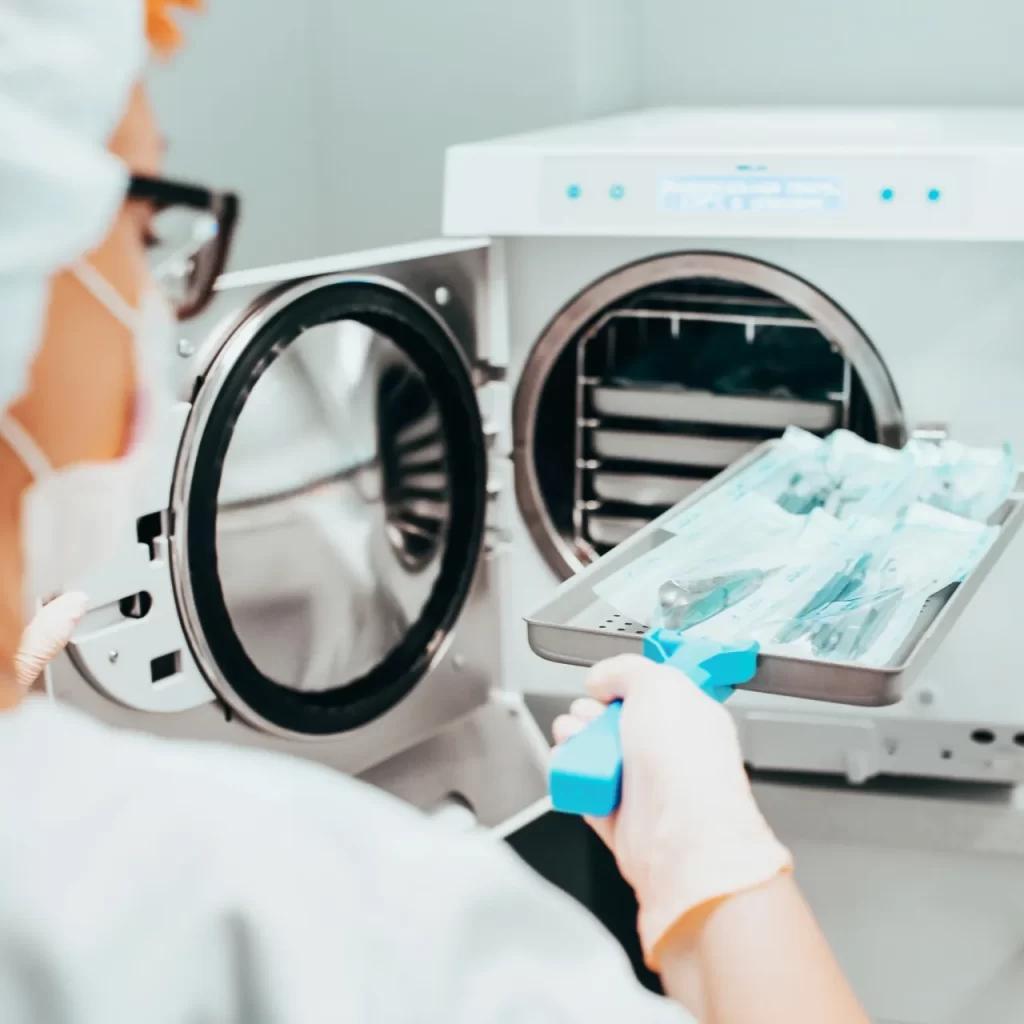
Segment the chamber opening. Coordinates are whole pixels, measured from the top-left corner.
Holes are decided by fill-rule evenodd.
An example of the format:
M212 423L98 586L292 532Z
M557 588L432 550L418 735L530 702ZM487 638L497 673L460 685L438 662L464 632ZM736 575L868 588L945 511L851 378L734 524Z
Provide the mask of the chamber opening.
M533 535L554 569L565 576L614 547L742 456L794 424L822 436L843 426L874 442L900 443L903 420L894 423L891 410L900 408L888 375L870 343L843 311L798 278L756 261L715 254L684 254L640 263L602 280L563 310L535 346L516 399L517 491Z

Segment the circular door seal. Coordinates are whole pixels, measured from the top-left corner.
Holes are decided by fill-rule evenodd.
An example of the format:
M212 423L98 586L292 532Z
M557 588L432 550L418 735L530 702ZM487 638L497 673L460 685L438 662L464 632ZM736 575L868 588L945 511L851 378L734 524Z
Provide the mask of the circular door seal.
M469 368L454 336L429 308L393 282L374 278L336 277L307 281L283 292L241 324L224 344L199 389L183 439L174 484L174 528L172 572L186 636L209 681L228 706L256 727L288 737L327 737L361 727L388 711L407 695L431 668L458 618L472 584L481 551L486 512L486 444ZM218 571L217 530L218 498L224 464L236 423L256 382L285 350L309 328L352 320L386 337L413 363L433 396L448 453L449 523L435 584L420 614L397 645L367 673L338 688L315 693L295 691L266 676L250 658L232 623Z

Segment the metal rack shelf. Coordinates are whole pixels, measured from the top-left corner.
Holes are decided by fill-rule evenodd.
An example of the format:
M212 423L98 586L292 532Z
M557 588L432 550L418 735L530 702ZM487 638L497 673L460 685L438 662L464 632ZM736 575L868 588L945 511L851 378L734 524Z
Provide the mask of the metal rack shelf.
M754 348L768 329L807 331L808 341L825 342L816 321L768 295L649 292L641 306L612 308L601 315L580 339L576 356L575 403L575 464L573 486L573 542L577 550L591 551L616 545L632 535L662 509L685 498L714 473L723 470L793 424L821 435L849 424L853 377L850 362L838 353L836 389L822 396L800 397L799 381L777 393L722 394L675 379L644 379L643 373L622 373L623 350L641 338L641 349L672 358L675 354L657 346L686 346L689 332L715 325L742 330L744 343Z

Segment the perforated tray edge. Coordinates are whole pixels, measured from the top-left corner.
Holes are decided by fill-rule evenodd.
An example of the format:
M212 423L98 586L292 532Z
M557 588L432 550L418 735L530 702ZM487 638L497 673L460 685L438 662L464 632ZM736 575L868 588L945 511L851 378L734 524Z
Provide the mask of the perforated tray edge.
M759 692L861 706L879 706L897 703L921 671L1009 545L1024 521L1024 494L1014 493L1000 512L1000 530L992 546L971 573L959 586L948 589L931 600L894 665L879 668L767 654L760 657L757 676L746 688ZM544 660L585 667L619 654L642 652L642 635L635 632L622 635L569 625L597 600L592 590L595 585L673 536L663 525L766 455L778 442L769 440L580 573L562 583L542 606L526 618L528 641L533 651Z

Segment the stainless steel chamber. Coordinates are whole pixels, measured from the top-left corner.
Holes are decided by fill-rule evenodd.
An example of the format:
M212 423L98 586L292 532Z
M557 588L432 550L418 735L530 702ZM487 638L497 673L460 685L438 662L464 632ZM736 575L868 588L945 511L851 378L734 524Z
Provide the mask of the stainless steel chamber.
M587 565L792 423L822 435L844 426L873 441L899 446L906 437L901 405L885 363L857 323L829 296L791 272L755 258L715 252L684 252L643 259L606 274L572 298L544 328L525 361L515 399L516 490L530 534L554 572L563 578Z

